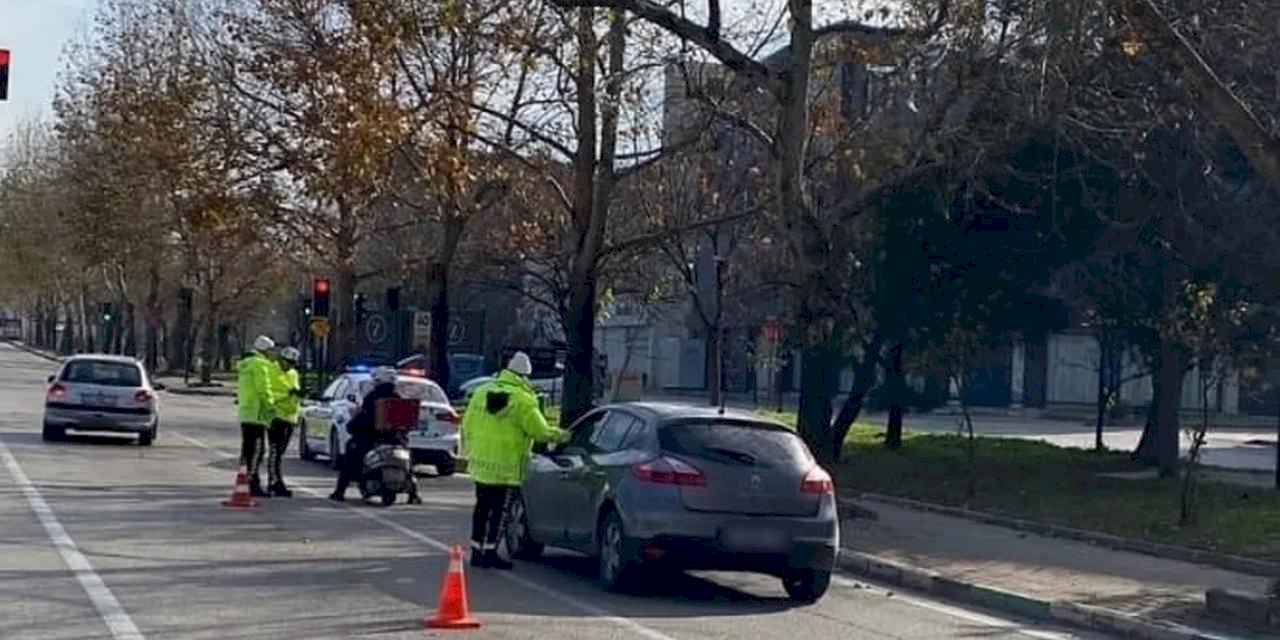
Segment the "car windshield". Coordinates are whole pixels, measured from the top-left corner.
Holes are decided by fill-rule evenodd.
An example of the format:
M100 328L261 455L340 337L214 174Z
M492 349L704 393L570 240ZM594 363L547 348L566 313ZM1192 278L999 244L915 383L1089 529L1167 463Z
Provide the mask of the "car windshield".
M659 431L660 446L669 453L747 466L764 466L811 465L814 459L798 435L773 424L742 421L708 420L690 420L667 425Z
M142 378L140 369L134 365L104 361L82 360L68 363L61 378L64 382L73 383L120 387L142 387Z

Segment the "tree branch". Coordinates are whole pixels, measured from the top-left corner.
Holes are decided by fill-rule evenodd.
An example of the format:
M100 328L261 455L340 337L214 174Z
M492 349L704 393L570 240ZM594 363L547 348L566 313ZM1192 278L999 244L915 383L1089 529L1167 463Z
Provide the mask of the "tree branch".
M591 7L621 9L634 14L647 21L666 30L681 39L695 45L704 50L734 72L771 86L778 80L778 76L764 64L755 60L720 38L718 33L713 36L709 29L679 15L660 4L649 0L551 0L555 4L563 8Z

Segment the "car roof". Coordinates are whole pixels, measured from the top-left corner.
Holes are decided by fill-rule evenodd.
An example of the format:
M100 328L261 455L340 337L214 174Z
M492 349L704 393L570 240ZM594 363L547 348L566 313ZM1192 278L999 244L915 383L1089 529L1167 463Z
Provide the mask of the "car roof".
M785 426L776 421L751 412L727 408L722 415L719 408L675 402L626 402L607 405L601 409L621 408L643 413L658 420L665 421L680 419L695 418L709 419L724 418Z
M425 383L438 388L441 386L433 380L422 376L397 373L397 382L408 381L415 381ZM342 374L357 382L361 382L372 378L372 373L367 372L349 372Z
M64 363L83 361L93 361L135 365L136 366L141 366L141 364L135 357L107 354L77 354L63 359Z

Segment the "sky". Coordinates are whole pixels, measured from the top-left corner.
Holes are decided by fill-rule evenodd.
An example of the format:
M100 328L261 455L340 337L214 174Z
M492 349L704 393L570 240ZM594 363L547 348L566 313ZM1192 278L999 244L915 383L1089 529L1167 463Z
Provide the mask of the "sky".
M0 103L0 142L5 141L23 120L51 115L51 104L63 49L68 42L87 32L99 0L0 0L0 48L11 49L9 101Z

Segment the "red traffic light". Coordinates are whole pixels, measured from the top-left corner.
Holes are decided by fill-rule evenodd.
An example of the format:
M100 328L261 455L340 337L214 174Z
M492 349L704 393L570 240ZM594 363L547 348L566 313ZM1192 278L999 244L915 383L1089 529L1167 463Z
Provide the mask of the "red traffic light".
M8 100L8 94L9 68L10 60L10 51L6 49L0 49L0 100Z
M317 293L328 293L330 285L328 279L316 279L314 288Z

